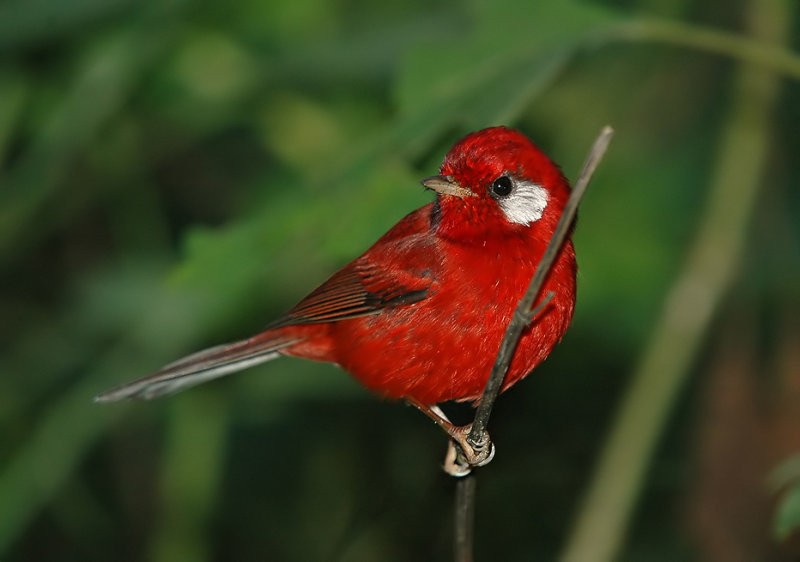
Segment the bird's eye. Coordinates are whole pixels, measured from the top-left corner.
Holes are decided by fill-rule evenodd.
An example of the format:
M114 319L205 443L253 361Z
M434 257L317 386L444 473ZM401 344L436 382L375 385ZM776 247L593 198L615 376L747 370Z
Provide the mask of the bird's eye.
M513 187L513 182L509 176L503 175L494 180L490 188L491 192L494 196L500 197L504 197L508 196L511 192Z

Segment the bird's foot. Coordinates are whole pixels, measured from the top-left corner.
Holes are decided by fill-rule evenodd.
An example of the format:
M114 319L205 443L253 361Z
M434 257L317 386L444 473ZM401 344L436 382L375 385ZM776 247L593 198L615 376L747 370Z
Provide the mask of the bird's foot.
M494 458L495 447L486 431L476 441L470 438L472 424L457 426L451 422L440 408L436 405L430 406L422 404L413 400L409 400L410 403L435 422L450 438L448 448L443 466L443 470L448 474L455 477L462 477L467 475L471 472L472 468L484 466Z
M462 477L468 475L474 467L481 467L487 465L495 456L495 447L488 434L484 433L480 442L475 442L470 439L472 424L462 426L451 425L451 431L446 431L450 437L448 448L443 466L443 470L448 474L455 477Z

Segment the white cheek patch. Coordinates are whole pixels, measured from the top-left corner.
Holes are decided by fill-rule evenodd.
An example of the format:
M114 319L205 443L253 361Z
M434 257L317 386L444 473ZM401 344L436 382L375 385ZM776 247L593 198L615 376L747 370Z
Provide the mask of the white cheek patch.
M541 218L547 206L549 198L547 190L539 185L531 182L516 180L513 191L506 197L497 200L508 221L527 226Z

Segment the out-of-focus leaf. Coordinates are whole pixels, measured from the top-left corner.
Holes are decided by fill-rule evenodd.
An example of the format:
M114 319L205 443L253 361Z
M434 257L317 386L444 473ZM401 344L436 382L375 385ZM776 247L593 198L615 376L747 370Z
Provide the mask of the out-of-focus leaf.
M125 101L141 72L145 61L157 52L159 41L152 37L146 38L137 33L123 33L97 45L87 57L66 95L39 132L38 137L17 164L7 172L2 180L3 188L0 192L0 263L6 262L25 250L36 238L45 234L55 221L37 221L43 208L52 203L68 169L71 159L80 148L94 137ZM36 227L30 227L35 220Z
M18 121L27 96L30 92L29 87L21 72L11 71L0 71L0 170L2 170L9 140Z
M429 10L410 18L391 20L381 27L365 26L359 27L345 36L331 37L314 35L312 40L300 40L296 37L286 38L292 40L290 49L271 60L271 64L265 72L266 78L279 83L300 80L304 83L325 84L369 83L382 85L395 75L399 59L408 51L421 43L443 41L452 42L459 41L464 34L465 16L460 8L451 6L446 9Z
M126 319L126 332L120 343L97 355L87 374L52 401L24 442L12 453L0 472L0 551L4 552L19 536L35 513L66 480L93 444L127 409L119 404L110 407L92 404L92 397L114 380L120 381L144 374L142 370L163 360L162 353L174 354L197 336L192 303L167 289L158 290L158 278L151 280L151 290L133 291L128 295L133 312ZM42 354L51 350L41 349Z
M103 408L91 405L91 397L107 378L107 372L125 373L124 365L130 365L130 358L136 354L134 349L119 348L99 363L96 371L51 403L45 416L38 421L25 442L3 466L0 472L0 496L3 500L0 504L0 554L4 557L7 550L21 535L37 512L66 480L87 453L88 449L107 429L114 421L123 415L125 408Z
M257 283L264 290L263 279L273 274L279 278L291 273L279 270L281 262L307 243L305 228L314 224L314 231L327 233L323 238L312 241L316 258L340 265L367 247L379 234L416 207L429 200L408 170L398 165L377 163L373 175L363 178L364 188L353 201L342 199L336 190L321 190L315 193L305 193L303 202L299 206L292 181L288 179L264 187L281 192L271 198L271 204L254 215L227 227L213 230L195 229L186 240L187 258L174 270L170 283L209 295L229 294L247 298ZM348 236L336 235L343 223L349 224ZM312 289L314 283L323 281L322 277L316 280L309 279L307 289ZM217 309L216 303L208 303L210 308ZM307 261L306 269L313 265Z
M257 68L249 53L235 38L225 34L208 30L196 31L184 37L180 49L175 58L174 67L170 68L182 85L196 97L215 102L233 102L240 98L243 92L249 89Z
M46 40L51 40L55 37L74 30L108 16L115 15L136 4L136 0L72 0L65 2L46 0L8 0L0 4L0 52L22 46L27 46Z
M770 472L768 484L773 490L777 491L796 482L800 482L800 454L796 454L781 462L775 469Z
M478 3L474 17L475 29L472 35L457 42L431 49L430 45L420 46L407 56L395 90L396 99L403 114L416 113L421 107L442 106L450 115L464 118L469 126L475 126L482 116L469 112L486 97L493 98L497 104L502 103L503 94L508 98L513 98L519 86L519 76L534 76L554 60L559 60L583 46L590 34L599 33L620 20L613 13L587 3L568 2L541 2L523 3L511 1L496 3Z
M782 540L787 538L800 527L800 484L796 484L789 489L781 500L778 506L773 523L773 533L777 539Z
M776 539L783 540L787 538L800 527L800 455L794 455L780 463L770 474L768 482L769 487L777 493L782 493L773 518L772 531Z
M299 173L303 180L315 181L319 185L324 185L326 180L324 163L329 162L341 151L341 147L348 141L335 115L330 110L309 99L287 93L275 97L261 113L261 130L265 143L284 161Z

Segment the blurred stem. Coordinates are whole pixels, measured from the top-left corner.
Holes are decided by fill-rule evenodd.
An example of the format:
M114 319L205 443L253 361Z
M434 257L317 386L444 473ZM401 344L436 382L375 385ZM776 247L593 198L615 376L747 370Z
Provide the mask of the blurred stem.
M7 70L0 70L0 172L6 160L10 141L26 102L30 87L20 71Z
M787 42L770 44L771 36L762 41L757 37L749 38L740 36L736 34L677 21L649 19L632 20L612 29L610 34L612 38L630 41L645 41L660 42L728 56L742 62L751 63L800 80L800 57L791 51Z
M113 409L92 407L89 398L106 379L106 373L123 364L135 351L128 349L120 348L111 352L99 365L93 376L88 376L54 401L30 433L24 445L0 469L0 559L4 559L10 546L17 541L32 519L61 487L95 441L107 432L108 427L125 414L126 408Z
M161 511L149 560L156 561L191 560L198 561L209 559L212 551L207 544L209 536L206 532L215 502L221 464L224 454L227 423L227 411L223 395L200 391L176 399L171 405L172 415L167 442L161 482Z
M746 235L765 162L770 131L770 118L777 98L779 79L769 70L751 60L738 69L735 78L732 103L725 124L706 208L700 223L700 228L683 269L667 295L663 311L645 348L614 423L589 489L561 558L565 562L602 562L616 559L650 461L673 406L716 310L731 285L747 240ZM791 20L790 3L780 0L751 0L746 25L755 39L786 44Z
M8 550L17 542L39 512L66 483L94 445L129 409L121 405L112 409L91 404L91 397L108 384L109 374L116 374L121 378L134 375L137 362L145 363L159 361L159 354L175 353L177 348L185 347L187 340L195 336L191 323L194 318L185 308L178 308L180 301L171 291L158 292L143 287L140 295L141 301L133 304L132 309L140 311L139 317L131 313L127 319L127 331L119 343L94 357L86 375L59 391L57 397L47 403L47 408L33 414L36 420L34 426L15 450L10 451L0 470L0 560L7 559ZM166 326L174 326L174 317L185 318L187 323L167 331ZM153 332L170 334L159 338L161 349L151 341ZM39 353L53 353L53 348L44 341ZM92 303L87 303L85 314L92 314ZM78 367L81 360L70 360L70 366ZM105 289L98 284L94 293L103 293ZM125 293L125 299L135 298L135 293Z

